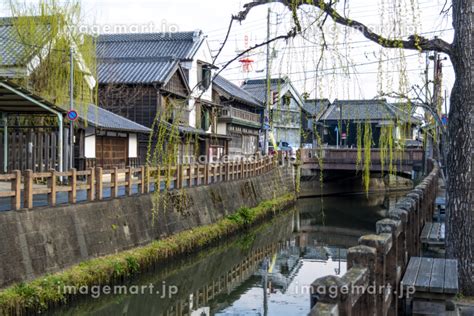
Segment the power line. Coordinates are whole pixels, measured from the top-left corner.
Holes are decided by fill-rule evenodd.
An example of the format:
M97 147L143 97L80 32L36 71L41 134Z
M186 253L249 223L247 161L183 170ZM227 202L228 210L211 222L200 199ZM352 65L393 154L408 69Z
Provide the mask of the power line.
M207 33L223 34L225 33L227 29L223 28L219 28L209 31L205 32ZM245 27L249 26L251 24L258 24L263 26L266 22L262 20L258 20L256 21L252 21L248 22L243 25ZM349 11L349 15L353 15L354 13L371 12L377 13L377 9L375 10L371 10L363 9L365 10L355 11ZM442 7L439 5L432 5L428 6L420 6L419 9L420 11L428 9L438 7ZM357 16L356 19L363 18L377 17L381 15L379 14L369 14L371 15ZM436 17L440 15L438 13L437 15L425 16L422 18L432 17ZM357 7L363 8L367 8L367 6L359 6ZM422 3L420 4L426 4L430 3L429 0L428 2ZM217 40L212 40L215 41L219 41Z
M381 60L370 62L355 64L348 66L343 66L324 69L317 70L319 72L324 72L336 70L344 69L352 67L362 66L380 63L381 62L383 62L395 60L400 60L406 58L408 58L414 56L419 56L418 52L415 54L408 55L401 57L397 57ZM309 71L303 71L295 72L285 73L285 75L293 75L298 74L315 73L316 69ZM256 77L253 79L265 79L262 77Z

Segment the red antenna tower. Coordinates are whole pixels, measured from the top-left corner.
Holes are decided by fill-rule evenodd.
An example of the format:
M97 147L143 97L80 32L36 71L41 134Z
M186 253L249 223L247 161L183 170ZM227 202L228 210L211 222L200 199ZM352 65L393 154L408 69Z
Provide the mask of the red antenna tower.
M242 71L245 73L249 73L251 70L252 72L252 66L254 62L254 60L249 57L248 52L245 57L241 58L239 61L242 65ZM244 43L245 49L246 51L249 47L249 39L248 35L245 35L244 38Z

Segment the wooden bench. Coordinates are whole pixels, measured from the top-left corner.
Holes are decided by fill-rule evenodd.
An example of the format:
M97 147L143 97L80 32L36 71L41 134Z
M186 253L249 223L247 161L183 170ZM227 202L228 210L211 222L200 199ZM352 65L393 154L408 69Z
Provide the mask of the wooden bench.
M437 247L445 245L445 223L437 223L427 222L424 226L420 237L421 239L422 245L427 247L432 246Z
M412 257L410 260L403 278L401 282L401 288L405 296L405 310L408 314L412 313L422 315L445 315L447 307L452 307L452 300L459 290L457 260L419 257ZM413 293L410 298L409 293Z

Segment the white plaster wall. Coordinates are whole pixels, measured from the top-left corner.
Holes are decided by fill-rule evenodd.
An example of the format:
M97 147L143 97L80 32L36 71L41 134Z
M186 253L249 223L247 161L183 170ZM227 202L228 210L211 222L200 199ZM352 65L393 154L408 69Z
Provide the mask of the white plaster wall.
M192 96L189 101L188 110L189 108L189 122L191 127L196 127L196 119L195 102L195 98L200 97L204 100L208 101L212 101L212 82L208 89L203 93L203 91L197 88L195 88L198 83L198 61L205 62L211 64L212 60L211 54L207 40L204 40L196 54L192 62L184 63L181 65L185 68L189 70L189 85L191 89L194 89Z
M85 150L85 158L96 158L96 144L95 129L91 127L87 127L89 128L86 128L85 136L84 152Z
M226 135L227 135L227 124L225 123L218 123L217 126L217 134Z
M135 134L129 134L128 143L129 147L128 151L129 155L129 158L137 158L138 156L137 152L138 150L138 144L137 135Z

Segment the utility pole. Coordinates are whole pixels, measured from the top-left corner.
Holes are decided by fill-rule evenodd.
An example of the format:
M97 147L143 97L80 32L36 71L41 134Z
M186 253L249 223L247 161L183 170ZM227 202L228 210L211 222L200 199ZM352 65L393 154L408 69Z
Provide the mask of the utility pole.
M433 59L434 63L433 76L433 106L435 111L439 114L442 114L438 112L440 104L439 102L441 95L440 96L441 89L441 84L440 71L439 67L440 65L440 61L438 52L435 51L434 54Z
M267 49L266 56L266 95L264 115L263 125L264 129L264 145L263 147L265 155L268 155L269 150L268 146L269 136L269 129L271 126L270 121L271 101L272 103L271 90L271 77L270 70L271 66L270 43L269 44L270 38L270 26L271 10L272 9L268 8L267 19L267 40L266 51Z
M70 93L70 111L74 110L74 51L71 43L70 52L70 89L69 87ZM73 162L74 154L74 126L73 121L70 121L69 138L70 149L69 152L69 167L72 168L74 167L74 160Z
M425 94L425 100L426 104L430 104L431 103L429 99L429 52L426 52L425 55Z

